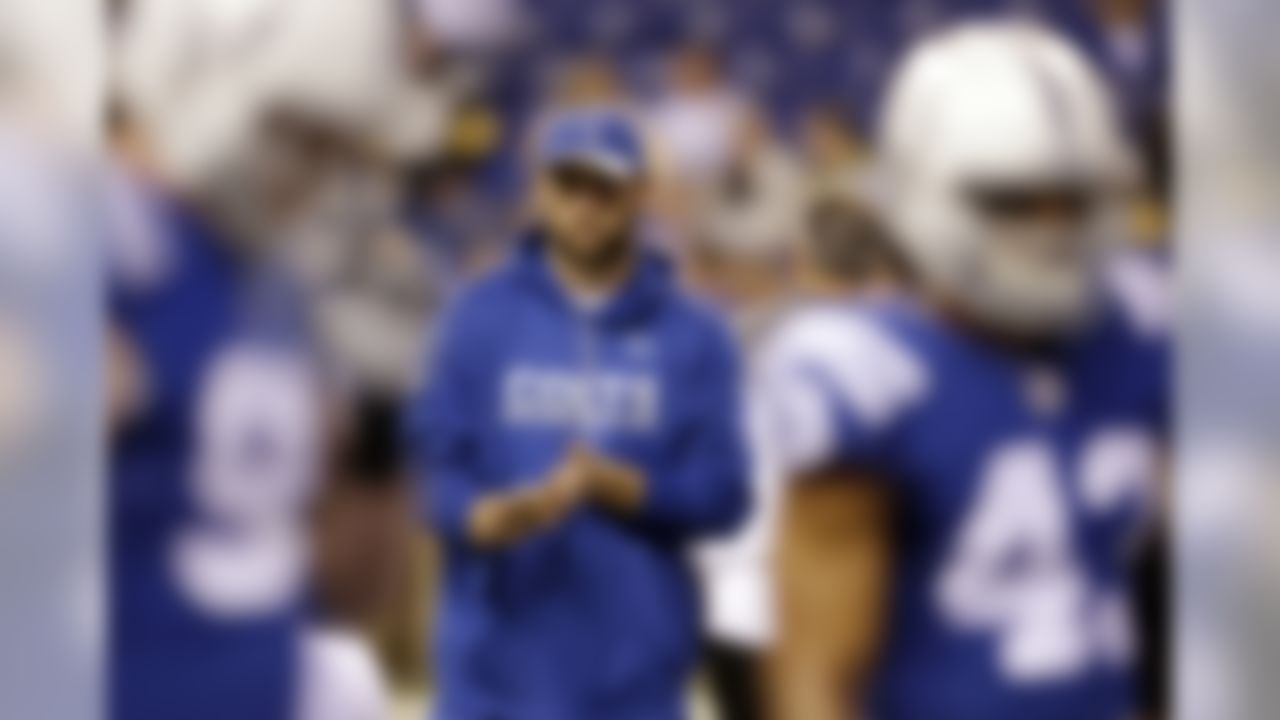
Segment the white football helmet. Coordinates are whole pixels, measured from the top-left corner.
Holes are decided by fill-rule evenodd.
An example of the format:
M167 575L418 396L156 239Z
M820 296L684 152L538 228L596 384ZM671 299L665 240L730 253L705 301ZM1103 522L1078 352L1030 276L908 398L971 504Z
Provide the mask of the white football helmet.
M921 42L909 55L895 77L882 117L877 173L879 196L886 220L925 287L973 319L1007 334L1039 337L1071 330L1088 317L1094 295L1095 265L1105 240L1119 236L1123 188L1132 180L1132 162L1105 86L1078 51L1051 31L1027 22L989 21L958 26Z
M362 144L377 136L404 76L393 1L387 0L139 0L123 32L117 72L121 96L164 180L233 216L275 211L279 193L296 200L299 184L308 190L330 182L332 145Z

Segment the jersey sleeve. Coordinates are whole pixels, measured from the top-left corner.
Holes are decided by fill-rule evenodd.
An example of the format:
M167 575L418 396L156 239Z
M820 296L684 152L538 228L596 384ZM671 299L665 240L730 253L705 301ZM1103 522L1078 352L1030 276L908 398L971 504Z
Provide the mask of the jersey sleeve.
M844 307L804 310L785 324L764 350L752 386L753 434L757 443L767 445L767 453L786 477L828 466L848 465L874 471L886 469L891 462L891 437L898 426L925 392L928 380L922 361L886 327L868 314Z

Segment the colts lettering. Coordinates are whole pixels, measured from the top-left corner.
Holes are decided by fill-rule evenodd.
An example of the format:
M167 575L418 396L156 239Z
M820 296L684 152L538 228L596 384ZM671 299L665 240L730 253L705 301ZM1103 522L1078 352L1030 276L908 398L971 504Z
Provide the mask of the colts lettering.
M659 395L657 382L653 376L605 371L588 374L559 369L518 366L508 371L503 380L502 397L502 415L504 422L515 425L573 428L586 432L648 432L656 428L659 412Z

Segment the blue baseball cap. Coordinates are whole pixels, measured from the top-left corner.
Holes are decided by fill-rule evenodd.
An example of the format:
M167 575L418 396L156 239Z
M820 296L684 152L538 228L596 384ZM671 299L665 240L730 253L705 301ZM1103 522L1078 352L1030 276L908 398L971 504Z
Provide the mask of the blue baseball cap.
M537 158L539 169L544 170L563 165L575 165L589 168L620 182L635 180L644 174L646 170L644 146L640 134L631 121L618 109L570 109L559 113L549 119L538 145Z

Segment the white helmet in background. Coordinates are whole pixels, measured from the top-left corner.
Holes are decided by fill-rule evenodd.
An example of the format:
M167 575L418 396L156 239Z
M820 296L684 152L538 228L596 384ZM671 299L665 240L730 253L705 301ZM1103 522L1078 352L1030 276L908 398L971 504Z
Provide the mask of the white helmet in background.
M1026 22L997 21L962 25L925 40L910 53L894 80L882 119L877 171L886 220L925 287L975 320L1000 331L1019 336L1039 336L1069 331L1088 317L1094 295L1095 265L1105 243L1118 235L1122 191L1133 169L1107 90L1082 55L1053 32Z
M402 66L393 0L139 0L124 30L118 71L121 95L127 111L140 130L164 180L233 214L263 212L262 204L281 205L277 196L300 185L313 186L324 183L326 152L343 143L364 142L376 136L401 80Z

